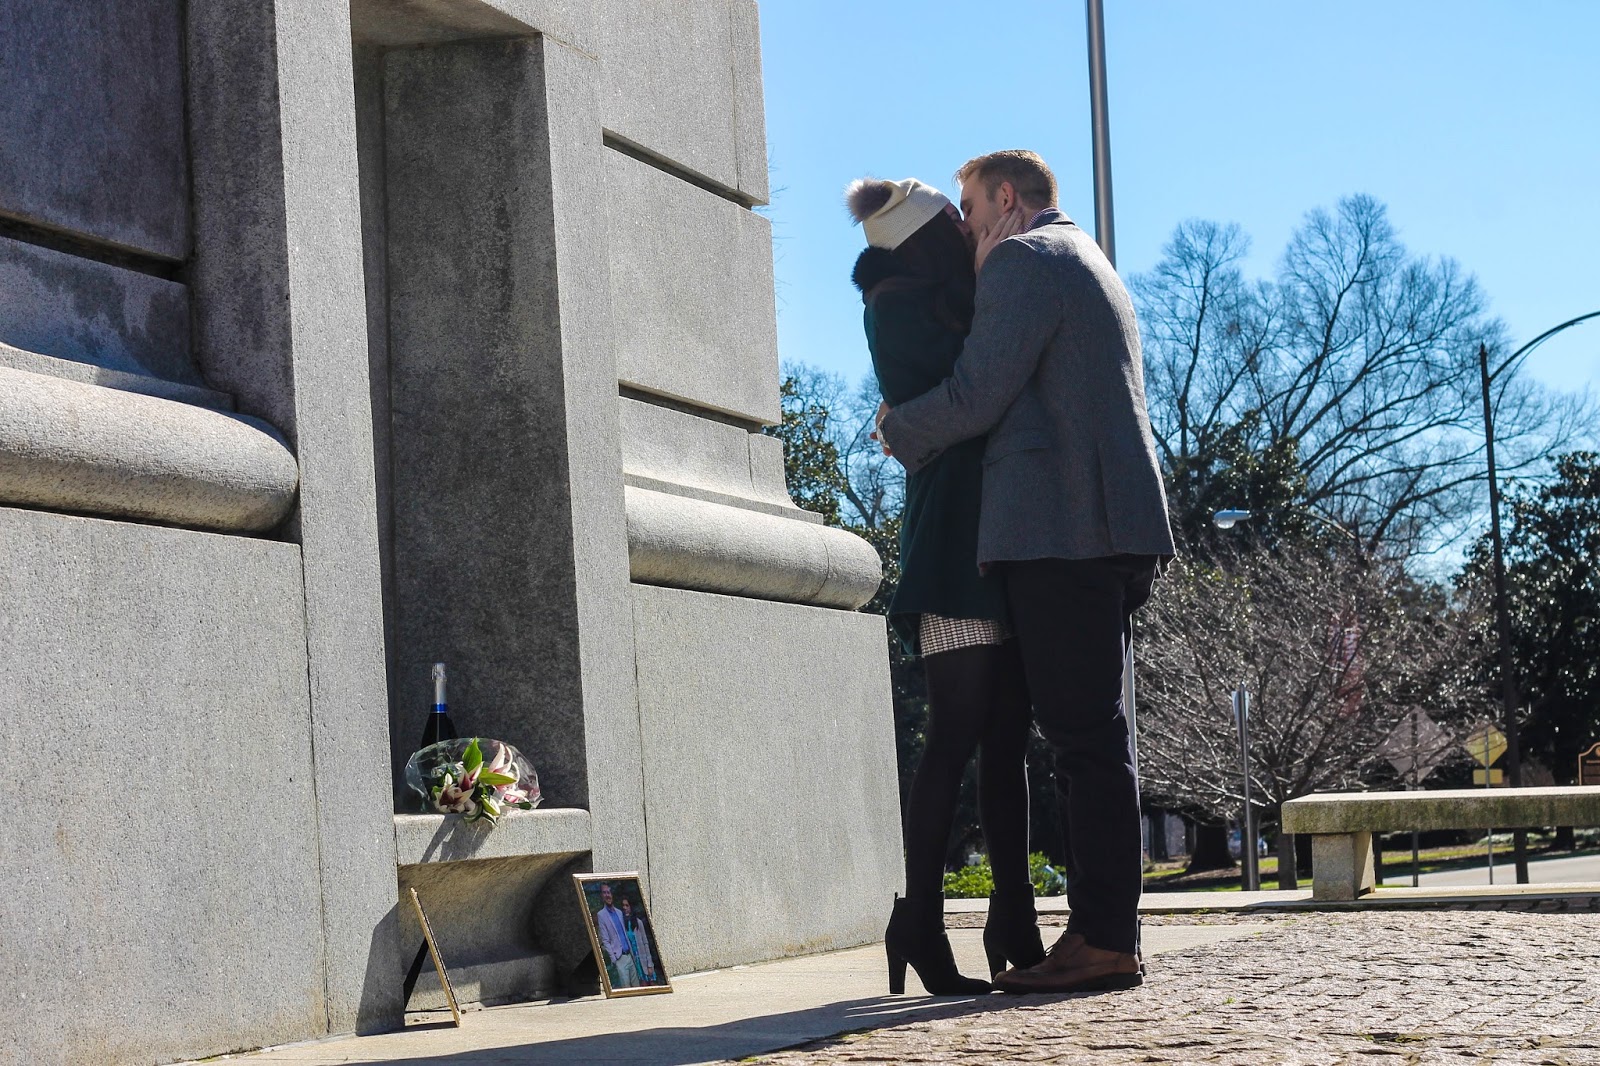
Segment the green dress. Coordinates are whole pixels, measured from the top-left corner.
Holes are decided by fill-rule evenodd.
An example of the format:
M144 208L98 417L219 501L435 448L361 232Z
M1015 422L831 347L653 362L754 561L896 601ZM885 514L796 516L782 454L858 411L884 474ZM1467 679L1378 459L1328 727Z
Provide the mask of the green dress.
M956 444L907 479L900 539L901 578L889 606L889 621L909 652L918 653L919 616L926 612L953 618L1007 620L1006 602L998 579L981 575L976 561L985 439L980 437ZM866 290L864 327L881 393L891 408L927 392L949 377L964 344L964 333L941 321L936 309L940 297L937 287L898 276Z

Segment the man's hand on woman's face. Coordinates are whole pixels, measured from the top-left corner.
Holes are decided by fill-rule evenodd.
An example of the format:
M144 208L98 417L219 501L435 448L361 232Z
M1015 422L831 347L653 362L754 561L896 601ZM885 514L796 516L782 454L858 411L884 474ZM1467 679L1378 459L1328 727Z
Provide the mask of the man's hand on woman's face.
M980 234L975 255L975 271L981 271L988 255L1004 239L1022 233L1027 220L1022 207L1016 207L1001 216L996 223Z

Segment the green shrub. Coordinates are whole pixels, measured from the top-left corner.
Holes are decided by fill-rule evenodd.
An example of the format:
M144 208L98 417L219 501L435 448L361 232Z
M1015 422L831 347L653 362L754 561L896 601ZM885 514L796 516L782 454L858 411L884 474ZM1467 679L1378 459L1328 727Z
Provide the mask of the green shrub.
M993 877L988 857L986 856L977 864L964 867L958 871L946 873L944 877L944 893L947 898L986 898L993 892ZM1064 894L1066 887L1065 877L1051 865L1044 853L1033 853L1029 855L1030 878L1037 896L1052 896Z
M947 872L944 876L944 893L947 898L986 898L992 893L993 885L992 873L987 856L979 864L966 866L955 872Z

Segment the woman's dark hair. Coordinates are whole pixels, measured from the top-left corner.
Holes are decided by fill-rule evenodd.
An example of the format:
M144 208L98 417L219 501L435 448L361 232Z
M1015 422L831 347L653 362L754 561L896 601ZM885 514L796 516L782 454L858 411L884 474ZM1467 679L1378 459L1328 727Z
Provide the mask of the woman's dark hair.
M940 293L933 309L942 324L964 335L970 330L976 281L972 249L957 223L947 212L941 211L904 240L892 253L904 271L916 277L938 283Z

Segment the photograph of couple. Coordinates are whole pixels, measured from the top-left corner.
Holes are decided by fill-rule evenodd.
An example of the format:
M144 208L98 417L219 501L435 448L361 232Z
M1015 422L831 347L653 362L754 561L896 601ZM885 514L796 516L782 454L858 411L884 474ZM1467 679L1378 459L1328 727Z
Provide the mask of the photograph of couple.
M1139 797L1122 692L1133 613L1149 599L1158 570L1175 550L1146 406L1139 336L1130 295L1096 242L1057 206L1057 179L1037 153L1015 150L978 156L958 169L959 205L923 181L861 179L848 188L845 202L868 241L854 268L871 359L882 396L874 439L906 469L900 584L889 608L890 622L909 652L923 656L929 700L926 746L904 811L905 897L896 899L885 936L891 993L902 993L908 964L932 995L1128 989L1143 980L1137 911L1142 871ZM990 980L960 974L943 923L944 858L963 776L974 754L978 760L978 807L995 880L983 937ZM1035 726L1050 746L1068 847L1068 929L1047 952L1039 930L1028 866L1029 810L1024 750Z
M580 895L584 901L588 927L607 996L631 992L672 991L660 955L637 874L620 875L580 875L575 878Z

